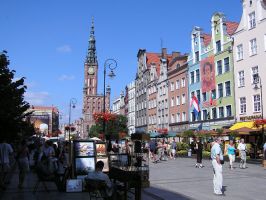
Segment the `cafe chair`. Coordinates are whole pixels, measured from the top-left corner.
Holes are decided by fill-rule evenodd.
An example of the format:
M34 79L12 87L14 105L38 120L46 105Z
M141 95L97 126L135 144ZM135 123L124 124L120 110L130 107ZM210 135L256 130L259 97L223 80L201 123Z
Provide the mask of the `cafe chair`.
M105 200L109 199L109 198L106 193L106 184L104 180L100 180L90 179L86 178L85 181L85 190L89 192L90 200L94 198L95 199L105 199Z

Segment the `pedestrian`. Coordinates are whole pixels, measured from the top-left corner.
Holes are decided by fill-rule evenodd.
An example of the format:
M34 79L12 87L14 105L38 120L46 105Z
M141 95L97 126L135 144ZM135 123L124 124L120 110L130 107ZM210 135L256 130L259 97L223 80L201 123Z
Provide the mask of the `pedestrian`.
M213 170L214 174L213 178L213 182L214 194L217 195L223 195L222 189L223 185L223 181L222 168L223 157L222 150L220 146L221 142L221 138L217 137L219 138L215 138L215 140L211 149L211 155Z
M231 166L229 166L232 171L233 169L233 164L235 161L235 151L236 151L233 140L230 140L228 145L227 146L227 152L229 159L229 165Z
M172 159L176 159L176 147L177 147L176 143L175 138L174 138L171 144L170 150L171 150L170 154L170 158Z
M266 141L263 146L264 160L266 160Z
M245 169L246 167L246 157L247 147L245 143L244 144L244 140L245 139L241 138L240 143L239 143L237 148L238 148L240 155L241 160L240 161L240 167L241 169Z
M28 149L26 140L22 140L22 141L18 149L17 155L17 159L19 170L19 181L18 188L21 189L23 188L23 184L25 179L26 173L29 172L29 149Z
M5 182L8 180L5 180L10 170L10 162L9 155L10 157L13 153L13 149L11 145L7 143L5 139L3 138L1 138L0 141L0 188L4 190L6 189Z
M156 143L155 139L152 139L149 144L150 151L151 155L152 158L154 163L156 163Z
M195 148L197 157L197 161L195 167L197 168L201 168L203 167L202 162L202 156L203 146L200 139L197 139Z

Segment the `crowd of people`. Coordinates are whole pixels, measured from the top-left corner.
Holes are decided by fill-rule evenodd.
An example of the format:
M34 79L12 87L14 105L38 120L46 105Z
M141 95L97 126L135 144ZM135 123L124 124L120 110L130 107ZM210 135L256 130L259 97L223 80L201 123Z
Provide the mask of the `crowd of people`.
M8 176L13 166L18 167L19 174L18 183L18 188L22 190L24 182L26 176L30 169L34 169L38 173L42 174L43 176L47 176L57 174L63 174L65 170L69 165L69 157L68 150L69 146L67 142L63 142L56 144L48 140L46 141L41 138L31 138L27 140L24 139L17 144L11 144L6 141L7 140L1 139L0 142L0 188L3 190L7 189L5 185L9 183Z

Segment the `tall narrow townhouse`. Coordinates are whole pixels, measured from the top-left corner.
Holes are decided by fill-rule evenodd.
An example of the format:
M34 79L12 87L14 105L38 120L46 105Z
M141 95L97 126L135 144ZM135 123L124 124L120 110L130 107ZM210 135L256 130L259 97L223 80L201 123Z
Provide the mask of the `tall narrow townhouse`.
M194 102L190 107L191 119L191 128L198 129L212 130L225 127L227 128L231 126L235 121L234 84L234 74L232 50L233 41L232 36L238 26L238 23L226 21L224 15L221 13L216 13L212 16L211 23L212 30L210 35L201 33L199 28L194 29L192 33L192 49L194 53L193 60L189 62L193 64L189 67L190 83L189 91L191 99L194 95L196 97L200 109L198 113L194 111Z
M138 52L137 56L138 60L138 65L136 77L135 81L136 95L135 108L136 112L135 121L136 124L135 128L136 132L147 132L148 128L147 127L147 117L148 119L147 112L147 87L149 80L150 75L150 71L147 64L147 54L145 49L140 49Z
M188 108L189 104L188 99L188 88L187 73L188 75L187 55L182 55L178 52L173 52L173 58L169 64L168 69L168 80L169 84L168 87L169 109L169 132L174 134L178 133L182 133L183 131L188 129Z
M263 110L263 103L266 103L266 32L266 0L242 0L243 11L241 21L236 31L233 36L234 40L234 60L235 82L235 91L236 113L237 120L242 122L247 121L253 121L256 119L261 119L263 115L266 116L266 109Z
M168 83L169 85L167 73L168 73L168 64L171 60L172 59L172 55L168 55L167 52L166 48L162 48L162 54L160 60L160 68L158 80L157 85L158 90L157 97L157 128L159 132L165 132L169 130L169 113L168 94Z
M127 85L125 91L126 89L125 102L126 107L125 109L125 113L127 117L128 121L127 125L128 129L128 134L130 135L135 133L135 81L133 81Z
M210 47L207 46L210 45L211 39L211 35L202 32L201 28L197 27L194 27L191 33L191 50L190 54L188 58L188 87L187 85L188 90L188 94L189 98L188 98L190 105L188 106L189 120L189 128L192 129L196 129L199 127L200 123L207 124L206 122L207 118L201 117L202 104L201 101L201 85L202 87L201 81L204 81L201 79L200 72L200 61L208 57L208 51L210 51ZM196 96L198 103L199 109L196 110L199 112L194 112L195 107L191 104L192 102L192 97ZM203 51L207 48L207 52Z
M210 97L213 102L206 110L203 109L202 113L208 113L208 109L209 109L211 120L212 118L212 123L211 129L215 129L224 127L228 128L235 123L235 104L234 79L234 74L233 55L232 51L233 47L233 40L232 35L236 30L238 26L238 22L231 22L226 20L225 16L221 13L215 13L212 17L211 24L212 22L212 43L213 49L210 54L209 58L213 57L215 69L214 69L216 85L216 91L212 90L212 98ZM203 60L201 66L201 72L204 73L204 67L207 60ZM202 94L203 98L203 102L205 102L205 96L207 96L204 90ZM202 85L202 89L206 86Z
M160 61L158 56L156 56L150 65L150 81L148 84L148 126L148 131L149 133L153 133L157 132L157 85L159 73L160 65Z

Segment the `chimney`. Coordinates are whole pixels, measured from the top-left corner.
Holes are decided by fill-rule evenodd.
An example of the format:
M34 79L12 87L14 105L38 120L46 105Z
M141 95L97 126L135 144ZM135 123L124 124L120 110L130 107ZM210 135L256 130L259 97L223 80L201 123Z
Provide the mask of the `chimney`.
M173 58L178 57L180 56L180 52L172 52L172 56Z
M162 58L165 58L166 60L167 56L167 48L162 48Z

